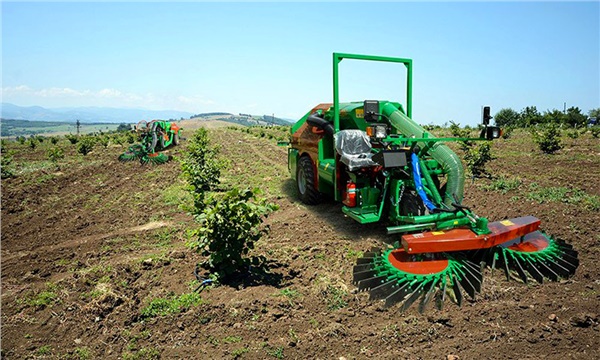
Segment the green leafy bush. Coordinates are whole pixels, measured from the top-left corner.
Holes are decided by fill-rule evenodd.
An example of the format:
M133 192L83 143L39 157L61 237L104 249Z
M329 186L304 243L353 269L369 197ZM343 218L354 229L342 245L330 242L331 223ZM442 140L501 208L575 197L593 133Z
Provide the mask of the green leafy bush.
M15 173L12 165L13 157L5 151L3 150L0 155L1 176L1 179L4 179L14 177Z
M474 178L475 177L489 176L489 174L485 167L488 162L494 158L491 152L491 145L489 141L486 141L481 143L476 146L472 146L466 151L465 156L465 160L467 164L467 168Z
M50 136L50 140L51 144L55 145L59 142L59 138L55 136L51 137Z
M28 145L33 151L37 147L38 143L37 139L33 137L30 137L28 141Z
M194 197L195 208L201 212L204 207L205 192L213 190L219 183L219 179L223 165L217 158L219 152L219 148L210 146L207 129L201 128L194 133L189 143L188 150L181 160L181 167L183 176L188 182L192 193Z
M52 148L48 149L46 154L47 154L48 159L54 163L55 163L59 160L64 158L64 153L62 149L58 147L54 147L56 148Z
M85 156L90 152L91 152L95 144L93 139L90 137L83 137L79 142L77 148L77 152Z
M590 131L593 137L595 138L599 138L600 136L600 126L594 126L590 128Z
M540 150L547 154L552 154L563 148L560 136L560 131L559 127L555 124L551 123L532 130L533 140L538 146Z
M502 128L502 136L500 136L504 139L508 139L512 136L512 132L513 132L515 128L511 126L506 126L508 127Z
M225 193L212 193L207 199L203 212L196 217L202 226L194 232L195 239L189 242L187 246L209 258L201 265L209 270L219 279L224 279L246 268L250 265L259 266L265 261L264 257L247 257L250 250L254 248L255 243L268 233L268 227L261 226L264 218L279 207L275 204L267 203L266 199L259 199L256 195L258 189L252 190L240 190L235 188Z
M65 135L65 138L73 145L77 144L79 141L79 137L76 136L71 134L67 134L69 135Z
M109 137L107 136L99 136L96 142L105 148L107 148L109 144Z

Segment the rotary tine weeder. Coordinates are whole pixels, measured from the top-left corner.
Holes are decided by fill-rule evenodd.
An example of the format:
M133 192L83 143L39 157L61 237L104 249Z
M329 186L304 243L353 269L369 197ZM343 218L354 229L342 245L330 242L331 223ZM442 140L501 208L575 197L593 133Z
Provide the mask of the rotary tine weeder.
M148 123L142 120L137 125L135 131L141 139L141 143L131 145L124 153L119 156L119 161L131 161L138 160L144 165L149 163L156 164L162 164L167 162L170 158L166 154L158 152L164 150L172 144L179 145L179 133L180 129L177 124L165 121L154 120Z
M532 215L488 223L487 219L479 216L462 203L464 188L464 170L460 159L444 142L492 140L501 136L501 129L490 124L490 108L484 106L480 137L476 138L437 138L411 119L412 103L412 59L334 53L334 102L317 105L291 128L292 139L288 152L288 165L292 178L296 180L299 198L308 205L315 204L325 195L343 203L342 210L346 216L362 224L388 222L387 234L402 234L401 241L384 249L372 249L359 259L353 269L353 280L359 291L368 291L371 299L383 299L386 307L398 304L403 311L418 301L420 312L433 300L439 309L447 298L460 305L466 295L473 298L482 290L483 274L486 266L503 269L508 278L517 277L526 282L531 278L541 283L546 279L555 281L573 275L579 264L576 251L565 242L548 236L539 229L541 221ZM367 60L405 64L407 70L406 109L401 103L384 100L369 100L345 103L339 103L338 66L343 59Z

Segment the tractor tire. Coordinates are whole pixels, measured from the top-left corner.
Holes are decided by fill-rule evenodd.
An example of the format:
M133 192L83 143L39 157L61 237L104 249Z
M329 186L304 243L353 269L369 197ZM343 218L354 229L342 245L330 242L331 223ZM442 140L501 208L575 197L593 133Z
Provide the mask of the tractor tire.
M174 133L173 136L173 144L177 146L178 144L179 146L180 140L179 135L178 133Z
M319 204L322 198L321 194L316 187L314 169L312 161L309 156L302 156L299 160L297 168L296 178L299 197L302 202L308 205L314 205Z

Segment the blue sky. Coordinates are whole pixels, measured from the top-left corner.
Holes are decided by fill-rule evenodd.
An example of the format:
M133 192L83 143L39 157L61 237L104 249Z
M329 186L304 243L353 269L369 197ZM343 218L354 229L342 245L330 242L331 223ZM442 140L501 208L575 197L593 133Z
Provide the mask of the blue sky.
M557 2L365 3L211 3L197 2L175 3L25 3L2 2L2 101L24 106L37 105L46 107L99 106L184 110L194 113L216 111L268 114L297 119L318 103L332 101L332 52L342 52L413 58L414 63L413 116L417 122L442 124L450 119L467 125L479 122L482 105L491 105L494 112L507 106L519 110L533 104L540 110L577 106L585 112L600 105L600 2L561 3ZM404 101L404 71L401 65L344 60L341 64L342 100L386 99Z

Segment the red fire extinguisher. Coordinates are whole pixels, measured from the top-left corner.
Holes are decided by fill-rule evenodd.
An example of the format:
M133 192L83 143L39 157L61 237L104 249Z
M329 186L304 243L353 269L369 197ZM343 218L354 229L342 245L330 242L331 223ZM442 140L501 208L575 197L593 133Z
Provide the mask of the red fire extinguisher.
M343 201L344 204L349 207L355 207L356 205L356 201L357 193L356 184L351 181L347 181L346 191L346 195L344 200Z

